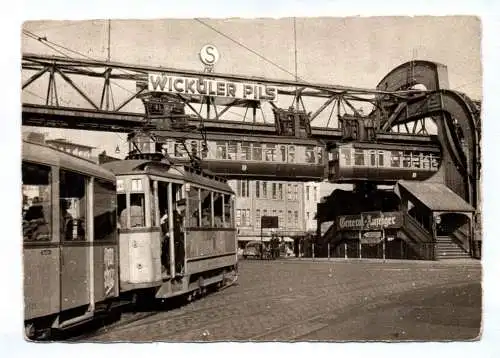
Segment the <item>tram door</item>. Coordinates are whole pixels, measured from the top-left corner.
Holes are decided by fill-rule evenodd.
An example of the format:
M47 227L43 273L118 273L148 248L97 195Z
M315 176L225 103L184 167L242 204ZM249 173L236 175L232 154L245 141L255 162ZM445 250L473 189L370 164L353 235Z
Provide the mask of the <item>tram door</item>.
M59 224L61 251L61 309L63 310L84 305L89 304L90 300L90 251L89 234L87 231L87 224L91 209L88 193L89 182L89 178L77 173L61 170L60 174L59 189L60 193L59 208L60 213Z

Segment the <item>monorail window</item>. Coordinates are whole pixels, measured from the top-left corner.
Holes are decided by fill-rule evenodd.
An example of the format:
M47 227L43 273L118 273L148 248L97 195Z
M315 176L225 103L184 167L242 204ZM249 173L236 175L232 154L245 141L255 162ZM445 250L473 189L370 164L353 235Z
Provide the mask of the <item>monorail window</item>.
M201 209L201 227L212 227L212 198L211 191L203 189L200 189Z
M23 205L22 209L23 223L23 241L51 241L51 222L52 214L51 210L52 206L51 197L51 168L36 164L23 162L22 167L22 187Z
M250 143L244 142L242 142L241 145L241 160L251 160L251 150Z
M174 145L174 156L177 157L182 157L184 153L184 147L181 141L176 141Z
M59 183L60 197L60 231L62 239L68 241L82 241L86 240L87 198L87 190L88 178L80 174L64 170L61 170Z
M430 169L430 160L429 153L424 153L422 158L421 161L421 165L422 169Z
M439 158L436 156L432 154L430 154L430 160L431 168L437 170L439 166Z
M391 154L391 167L396 168L402 167L401 166L401 152L396 151L392 151Z
M271 144L266 144L265 155L265 161L276 161L276 146Z
M278 200L283 200L283 184L279 183L281 184L278 184Z
M105 240L116 240L115 231L116 225L117 209L115 185L110 182L98 179L94 179L94 241Z
M384 165L384 153L383 151L379 151L378 154L378 165L379 167L383 167Z
M416 153L413 153L411 157L411 165L413 168L417 168L417 169L421 167L421 159L420 154Z
M216 159L227 159L227 153L226 142L217 141L216 144Z
M403 154L403 168L410 168L411 166L411 153L405 151Z
M260 143L253 143L253 160L261 161L262 159L262 147Z
M312 146L307 146L305 149L306 163L315 163L315 158L314 147Z
M281 162L286 162L286 146L282 145L280 146Z
M295 163L295 146L292 146L292 145L288 147L288 162L291 163Z
M198 142L196 141L191 141L191 151L193 156L198 156Z
M347 166L351 166L351 148L341 148L341 154L344 161L344 164Z
M376 152L373 150L371 150L369 154L370 160L370 166L375 167L376 167L377 163L376 162Z
M357 165L361 166L365 165L364 162L364 151L361 149L355 149L354 158L354 164Z
M191 187L187 194L188 198L188 212L186 225L189 227L200 227L200 199L199 188Z
M229 142L228 145L228 159L232 160L236 160L237 158L237 143L235 142Z

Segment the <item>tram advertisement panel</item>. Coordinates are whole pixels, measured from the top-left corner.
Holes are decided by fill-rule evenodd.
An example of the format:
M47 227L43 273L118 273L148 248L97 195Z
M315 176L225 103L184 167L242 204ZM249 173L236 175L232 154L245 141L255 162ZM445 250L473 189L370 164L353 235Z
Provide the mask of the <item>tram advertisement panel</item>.
M359 215L353 215L339 216L337 220L337 225L339 230L362 230L369 231L402 227L403 220L400 212L377 212L373 213L363 213Z
M162 74L148 74L148 89L149 91L200 96L204 96L225 97L238 99L276 101L278 97L278 91L276 86L268 86L259 84L251 83L231 82L223 80L213 80L185 77L169 76Z

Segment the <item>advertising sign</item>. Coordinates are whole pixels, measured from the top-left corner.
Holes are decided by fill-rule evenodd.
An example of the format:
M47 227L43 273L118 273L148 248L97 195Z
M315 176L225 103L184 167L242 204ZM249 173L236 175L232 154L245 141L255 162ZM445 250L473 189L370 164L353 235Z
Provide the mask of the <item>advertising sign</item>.
M261 226L263 229L268 228L277 228L279 227L278 222L278 216L262 216L261 219Z
M373 213L363 213L359 215L354 215L338 216L337 225L339 230L362 230L369 231L401 227L402 223L402 216L400 212L377 212Z
M154 92L160 92L176 94L222 97L237 99L242 99L264 101L277 101L278 97L278 90L276 86L269 86L260 84L252 83L234 82L230 81L176 76L170 76L165 74L151 73L148 76L148 90Z

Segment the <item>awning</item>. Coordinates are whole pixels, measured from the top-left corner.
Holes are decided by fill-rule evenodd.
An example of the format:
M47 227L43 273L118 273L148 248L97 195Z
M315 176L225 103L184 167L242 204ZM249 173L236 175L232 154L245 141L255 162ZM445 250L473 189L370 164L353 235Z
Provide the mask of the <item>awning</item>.
M463 199L445 185L441 183L433 183L401 180L397 182L397 184L399 190L403 189L432 211L464 212L473 212L476 210Z

